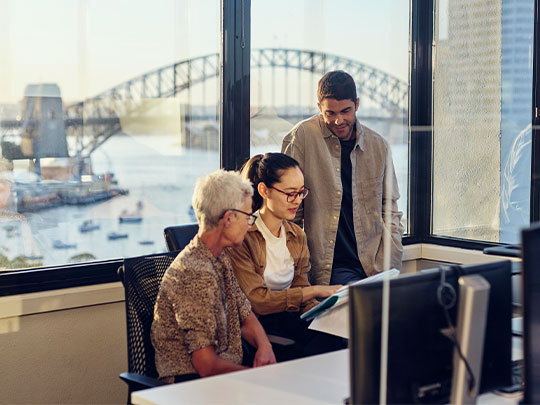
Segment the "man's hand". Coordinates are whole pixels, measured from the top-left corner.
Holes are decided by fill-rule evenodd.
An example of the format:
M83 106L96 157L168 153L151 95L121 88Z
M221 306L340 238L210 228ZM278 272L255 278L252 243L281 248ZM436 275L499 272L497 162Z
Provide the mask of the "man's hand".
M271 345L261 345L258 349L255 355L253 363L253 367L258 367L262 366L276 363L276 359L272 349Z

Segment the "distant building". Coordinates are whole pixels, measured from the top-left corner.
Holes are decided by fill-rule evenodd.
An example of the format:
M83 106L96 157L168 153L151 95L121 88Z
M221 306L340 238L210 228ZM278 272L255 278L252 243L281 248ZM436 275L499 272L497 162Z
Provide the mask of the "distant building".
M24 157L31 158L60 157L68 157L68 152L66 134L63 116L63 103L58 85L54 84L31 84L26 86L22 106L22 114L23 126L21 142L21 152Z
M503 0L502 5L501 97L501 122L500 126L501 134L501 193L500 242L515 243L519 241L520 229L528 225L530 220L531 152L532 67L532 57L534 18L534 0Z

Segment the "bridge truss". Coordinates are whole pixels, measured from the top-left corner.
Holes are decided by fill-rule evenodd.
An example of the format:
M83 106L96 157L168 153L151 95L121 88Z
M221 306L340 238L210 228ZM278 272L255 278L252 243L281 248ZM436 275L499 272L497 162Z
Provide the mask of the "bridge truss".
M109 138L115 134L122 132L121 119L135 117L145 113L143 100L150 99L175 97L181 93L191 91L194 86L219 77L219 54L216 53L185 60L140 75L105 91L94 97L65 107L65 123L67 135L75 139L75 153L79 156L88 156ZM368 65L354 60L321 52L295 49L266 48L251 50L251 67L253 72L257 69L285 69L286 76L289 69L308 72L319 77L328 71L340 69L349 72L355 80L360 98L366 98L394 116L403 116L407 108L408 85L397 78Z

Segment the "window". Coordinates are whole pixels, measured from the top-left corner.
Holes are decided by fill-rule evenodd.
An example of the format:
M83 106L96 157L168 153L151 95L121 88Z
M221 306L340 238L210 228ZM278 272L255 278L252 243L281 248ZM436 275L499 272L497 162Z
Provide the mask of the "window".
M360 101L358 119L390 141L401 194L400 205L411 241L457 237L492 242L518 242L518 229L529 224L533 37L533 0L497 1L465 3L452 0L435 0L435 19L423 3L389 0L378 2L345 0L338 5L325 0L251 2L251 32L237 21L244 4L239 0L134 0L79 0L7 0L0 3L0 49L4 58L0 68L0 269L66 265L81 261L106 260L165 250L161 235L164 226L194 221L190 200L195 178L219 167L219 54L220 22L234 43L236 37L249 40L251 51L251 154L280 150L282 138L298 121L317 113L316 86L324 72L340 68L350 72L357 82ZM410 65L423 90L433 88L432 111L408 129L409 55L428 64ZM234 167L247 156L247 127L238 108L224 121L237 123L221 152L226 167ZM420 38L431 45L431 21L435 22L433 57L409 47L409 4L422 21L430 20ZM233 81L247 72L231 54L223 64ZM430 96L412 93L411 105L428 112ZM237 107L244 94L224 96L223 107ZM411 166L414 178L409 192L409 147L415 147ZM229 5L224 20L220 21L220 6ZM432 161L417 152L425 149L432 152ZM113 260L106 262L110 277ZM99 265L85 266L90 273ZM431 67L434 75L423 79Z
M492 1L467 3L448 0L440 0L437 4L433 80L433 234L438 235L497 242L519 242L519 229L529 224L530 198L533 29L534 0L508 1Z
M252 2L251 39L251 155L273 151L280 151L282 138L297 122L318 113L316 92L319 79L328 71L341 69L351 74L356 82L360 104L357 114L359 121L384 136L390 142L401 195L399 206L404 215L402 220L407 224L408 164L408 99L409 1L386 0L377 2L348 0L336 3L329 1L296 1L277 0L271 2L263 1Z
M75 1L67 0L9 0L1 3L0 47L4 54L0 79L0 126L2 154L0 169L3 187L0 232L0 269L56 265L133 256L165 250L163 231L165 226L195 221L190 203L195 178L219 167L219 0L112 0Z

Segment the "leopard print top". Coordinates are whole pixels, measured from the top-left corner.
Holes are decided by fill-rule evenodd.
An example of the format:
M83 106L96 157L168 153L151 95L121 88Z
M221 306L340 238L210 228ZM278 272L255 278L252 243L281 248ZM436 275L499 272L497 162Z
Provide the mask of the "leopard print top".
M205 244L196 236L184 250L175 259L164 275L156 301L151 334L152 343L155 349L156 366L160 379L167 381L173 380L174 376L193 373L197 373L191 362L191 355L195 351L211 345L215 347L216 355L240 365L242 360L241 325L251 311L250 303L240 288L233 273L231 261L224 251L216 258Z

